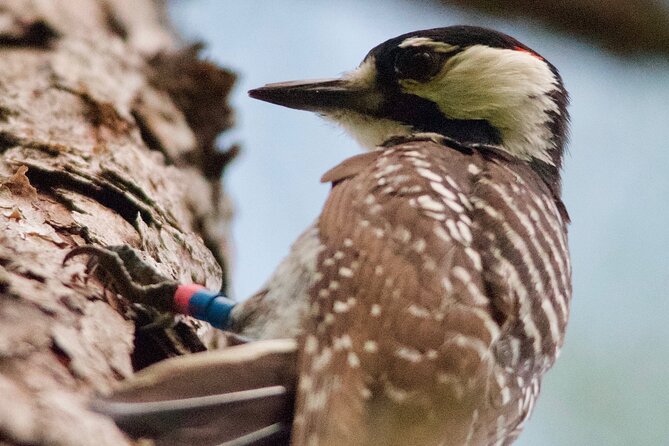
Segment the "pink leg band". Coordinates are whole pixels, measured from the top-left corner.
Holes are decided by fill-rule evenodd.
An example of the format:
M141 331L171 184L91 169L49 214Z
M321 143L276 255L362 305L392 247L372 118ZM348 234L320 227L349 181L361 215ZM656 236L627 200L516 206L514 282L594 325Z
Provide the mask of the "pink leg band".
M186 284L184 285L179 285L175 293L174 298L174 305L176 309L179 313L189 315L189 302L192 296L198 291L204 289L204 287L200 285L196 284Z

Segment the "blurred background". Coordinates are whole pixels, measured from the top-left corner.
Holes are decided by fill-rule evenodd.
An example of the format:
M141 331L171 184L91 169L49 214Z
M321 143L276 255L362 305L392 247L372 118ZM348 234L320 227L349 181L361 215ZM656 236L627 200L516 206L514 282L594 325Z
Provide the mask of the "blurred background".
M288 250L291 243L318 214L330 187L319 183L320 174L360 149L340 130L310 114L277 107L248 98L245 91L269 82L335 76L356 66L371 47L403 32L458 24L478 24L511 34L546 57L559 68L571 95L572 133L564 173L564 198L572 218L570 241L574 273L574 292L571 321L564 350L555 368L548 374L535 413L517 444L521 446L610 445L669 445L669 143L669 4L650 0L633 2L585 0L554 2L511 1L499 2L458 0L450 2L397 0L373 1L340 0L331 2L277 1L180 0L171 3L171 16L186 39L207 42L206 56L240 74L233 101L237 111L237 128L223 137L242 144L243 152L226 175L224 184L236 203L233 239L236 244L232 274L233 294L242 300L261 286Z

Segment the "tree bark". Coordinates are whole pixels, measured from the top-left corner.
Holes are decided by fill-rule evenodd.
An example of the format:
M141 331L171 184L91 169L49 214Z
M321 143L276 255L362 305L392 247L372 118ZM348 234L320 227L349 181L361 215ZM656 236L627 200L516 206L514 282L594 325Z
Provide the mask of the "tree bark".
M214 145L215 136L231 124L231 114L225 99L235 76L197 58L198 47L182 48L166 24L164 6L160 0L4 0L0 6L0 219L3 227L0 236L0 445L121 445L131 443L111 421L87 410L87 397L132 374L133 370L169 356L203 349L212 331L184 317L172 329L137 331L131 305L86 274L81 259L62 267L60 262L71 247L84 244L133 246L163 275L185 282L199 282L214 290L226 284L220 265L227 257L227 222L231 211L218 183L221 172L237 149L219 153Z

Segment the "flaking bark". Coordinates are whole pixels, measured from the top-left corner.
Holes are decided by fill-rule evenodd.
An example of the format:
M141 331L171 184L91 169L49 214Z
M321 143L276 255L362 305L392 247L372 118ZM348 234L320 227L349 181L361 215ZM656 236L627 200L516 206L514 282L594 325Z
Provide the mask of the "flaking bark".
M137 332L132 309L124 299L106 290L94 277L87 281L81 259L61 267L63 256L71 247L83 244L113 245L128 244L138 249L161 274L186 282L196 281L216 290L226 283L219 264L227 258L227 223L230 209L219 185L221 171L237 149L219 153L214 144L215 136L230 125L231 115L225 99L235 76L197 58L198 48L178 49L178 41L166 26L162 2L147 0L10 0L0 4L0 221L3 227L0 236L0 445L122 445L130 442L110 420L88 411L86 399L92 392L103 391L138 368L169 356L202 349L211 335L206 327L184 319L172 329Z

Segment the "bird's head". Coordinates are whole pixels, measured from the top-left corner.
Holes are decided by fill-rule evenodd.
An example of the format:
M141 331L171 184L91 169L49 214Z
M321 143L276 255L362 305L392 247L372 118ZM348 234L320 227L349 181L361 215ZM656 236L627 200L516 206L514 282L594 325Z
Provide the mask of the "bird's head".
M249 91L251 97L291 108L312 111L341 125L365 147L375 147L394 136L403 136L419 133L437 133L465 145L481 145L494 146L512 156L529 163L548 181L558 181L567 132L568 114L566 109L568 97L557 69L537 53L510 36L483 28L467 26L454 26L413 32L388 40L370 51L358 68L337 79L275 83Z

